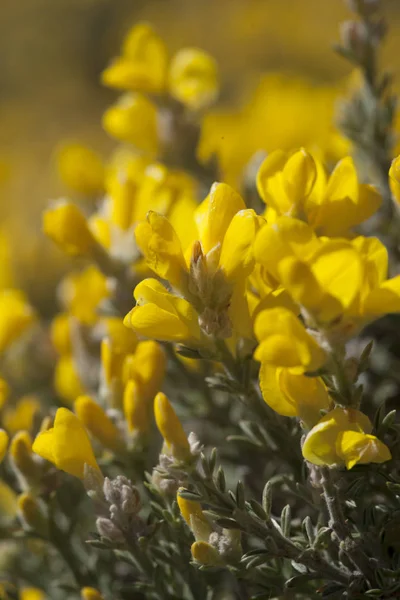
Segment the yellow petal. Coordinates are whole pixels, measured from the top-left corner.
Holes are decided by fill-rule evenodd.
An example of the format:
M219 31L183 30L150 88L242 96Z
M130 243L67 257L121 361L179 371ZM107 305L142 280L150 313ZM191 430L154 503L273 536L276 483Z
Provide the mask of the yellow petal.
M141 393L145 399L152 399L159 390L162 384L164 378L166 367L166 355L160 344L151 340L139 342L134 354L130 354L125 358L123 368L123 380L126 383L133 378L140 387Z
M299 320L291 311L283 308L276 308L260 312L255 321L255 333L260 342L255 354L255 359L277 366L296 368L302 371L314 371L321 367L326 361L326 354L313 338L308 334Z
M203 541L197 541L192 544L191 548L191 552L193 559L202 565L209 566L215 566L221 563L221 559L218 552L216 548L212 546L207 542Z
M386 314L400 312L400 275L397 276L384 282L379 288L374 290L368 295L362 308L362 312L367 318L376 317Z
M41 432L35 439L32 447L34 452L46 460L55 464L54 445L54 428L49 429L49 430Z
M226 232L235 214L246 207L242 198L235 190L226 184L222 183L214 183L207 198L202 202L196 211L195 218L203 251L206 254L218 244L222 244Z
M289 158L285 165L282 173L283 187L287 196L294 208L301 210L304 204L305 199L309 196L313 188L316 178L317 172L315 163L313 157L303 149L301 149Z
M167 51L163 41L147 23L138 23L128 33L123 44L123 55L115 60L102 72L102 81L105 86L123 90L135 90L147 93L160 93L165 86L167 63Z
M112 106L104 113L102 122L104 128L107 133L121 141L133 144L138 149L153 157L158 151L158 137L157 108L149 99L140 94L134 93L125 94Z
M319 213L314 224L320 234L331 236L344 234L352 227L366 220L377 211L382 201L380 194L371 186L358 183L357 173L351 157L346 157L339 162L330 177L326 190L324 199L320 207Z
M169 74L169 87L171 95L183 104L191 109L196 110L203 109L212 103L218 94L219 86L217 65L215 61L208 53L196 48L183 48L174 56L171 62Z
M73 191L84 196L97 196L103 193L104 189L104 165L100 156L93 150L79 143L68 143L61 146L57 153L57 161L58 171L63 183Z
M165 394L159 392L156 396L154 402L154 411L156 423L168 449L175 458L186 459L190 456L190 448L185 431L172 406Z
M105 412L93 399L88 396L79 396L74 404L74 409L76 414L91 434L105 447L115 451L121 450L122 445L121 434L117 428Z
M65 355L60 358L56 364L54 376L54 386L58 395L60 396L65 403L72 404L78 396L84 393L84 389L78 373L76 365L73 356L69 355Z
M276 150L273 152L269 153L262 163L257 173L256 183L258 192L264 202L269 205L275 206L274 199L270 185L272 178L280 175L283 170L288 158L288 154L281 150Z
M125 319L126 324L131 327L138 333L144 336L166 341L185 341L200 342L201 333L198 321L198 315L190 303L183 299L168 292L156 279L146 279L136 286L134 294L138 304Z
M388 461L392 458L389 448L375 436L360 432L350 431L344 431L338 436L337 445L337 452L344 460L348 469L350 469L356 464L381 463Z
M186 265L180 241L175 231L167 218L153 211L149 211L147 217L147 222L140 223L136 228L135 233L136 240L146 259L148 266L158 275L162 278L168 280L173 286L182 287L183 278L186 272Z
M352 246L350 242L338 240L329 240L322 245L312 258L311 263L312 270L319 284L324 291L338 300L345 309L351 305L359 293L362 284L364 272L363 265L359 254Z
M151 408L149 404L149 397L144 396L141 391L141 387L134 379L130 379L126 384L123 397L123 408L129 431L133 432L137 432L141 434L147 434L150 428L151 422L150 414Z
M342 456L338 454L338 447L337 443L339 436L345 431L349 431L365 433L369 434L372 429L372 425L367 416L355 409L345 409L337 407L321 418L318 424L314 426L308 434L302 448L302 452L305 459L314 464L319 465L330 465L343 462Z
M99 470L88 436L80 420L70 410L60 407L57 411L53 429L45 432L39 433L33 445L33 451L45 458L52 457L52 462L60 469L65 471L70 474L82 479L84 475L84 465L87 464L93 468Z
M226 278L230 283L246 277L252 272L255 262L253 248L254 240L259 228L259 218L253 210L247 209L238 212L233 218L226 232L222 246L219 265L223 270Z
M81 600L104 600L103 596L100 593L97 589L90 587L85 587L81 589Z
M43 232L50 238L64 251L72 256L85 255L90 254L96 245L96 241L90 229L86 218L79 208L72 203L61 200L46 210L43 214Z
M41 401L35 396L23 396L15 405L11 405L5 408L3 412L3 425L11 435L20 430L24 430L31 431L34 424L34 421L41 409Z
M281 261L279 268L279 274L283 285L299 305L307 309L319 323L330 323L343 312L343 308L339 301L323 290L313 273L309 265L295 258L290 257Z
M31 326L36 322L37 317L35 312L22 292L18 290L8 289L4 289L0 291L0 353L4 352L10 345L20 337Z

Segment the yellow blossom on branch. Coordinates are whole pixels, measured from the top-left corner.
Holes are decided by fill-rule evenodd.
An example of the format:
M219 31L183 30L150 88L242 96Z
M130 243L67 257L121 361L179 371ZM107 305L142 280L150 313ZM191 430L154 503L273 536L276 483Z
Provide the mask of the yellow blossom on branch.
M80 420L70 410L63 408L57 410L53 428L42 432L37 436L33 444L33 451L40 456L51 462L58 468L83 480L84 472L84 466L87 464L94 469L99 470L88 436L84 427Z

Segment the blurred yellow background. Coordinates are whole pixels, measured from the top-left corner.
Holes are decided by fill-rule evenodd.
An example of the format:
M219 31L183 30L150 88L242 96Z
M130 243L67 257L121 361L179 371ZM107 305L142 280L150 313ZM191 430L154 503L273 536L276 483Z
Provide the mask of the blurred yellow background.
M66 193L54 170L53 152L60 140L79 139L105 153L115 145L100 128L101 113L118 95L99 86L99 75L111 57L117 54L123 34L138 20L149 20L164 38L171 52L185 45L201 47L214 55L219 64L222 82L221 105L240 106L256 86L261 74L279 71L289 75L299 75L317 83L341 81L349 72L348 64L332 52L332 44L338 40L338 23L351 16L342 0L1 0L0 35L0 158L10 169L8 180L1 188L1 215L3 224L13 235L13 253L19 266L17 277L40 304L46 294L39 285L45 276L47 280L57 279L60 259L38 235L40 228L40 211L50 199ZM399 0L385 0L384 7L390 30L383 58L384 64L396 71L400 65L399 54L396 50L400 21ZM46 268L43 274L43 260L46 255Z

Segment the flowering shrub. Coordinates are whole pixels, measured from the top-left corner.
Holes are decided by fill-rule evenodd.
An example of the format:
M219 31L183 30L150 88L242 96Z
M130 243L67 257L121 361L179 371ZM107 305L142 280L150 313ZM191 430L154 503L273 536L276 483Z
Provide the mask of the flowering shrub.
M115 599L298 598L394 598L399 595L400 427L384 386L398 375L395 356L382 333L382 316L398 331L395 314L400 312L399 242L400 161L391 155L393 112L389 78L377 70L376 53L384 33L377 0L355 0L348 3L359 19L344 24L339 52L359 68L362 83L341 106L342 144L318 131L308 148L277 149L245 158L254 141L233 148L227 158L215 132L235 123L207 112L218 96L219 78L215 60L199 48L182 48L170 59L164 42L149 24L138 24L128 33L119 56L102 72L102 83L123 93L103 116L103 128L119 142L108 162L78 142L61 147L57 165L72 198L53 201L43 214L43 232L74 261L58 287L58 311L50 322L42 317L21 290L8 288L0 291L0 346L2 378L0 388L0 572L4 574L0 597L30 600L49 598Z

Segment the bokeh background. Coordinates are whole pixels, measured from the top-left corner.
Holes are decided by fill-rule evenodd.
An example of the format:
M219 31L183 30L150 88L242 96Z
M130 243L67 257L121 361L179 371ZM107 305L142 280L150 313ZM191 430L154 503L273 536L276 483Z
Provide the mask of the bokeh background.
M3 165L0 172L5 180L1 186L0 227L11 240L11 251L0 241L0 253L8 254L12 267L10 273L3 272L3 279L8 277L24 287L39 307L52 302L54 283L59 279L63 266L62 258L40 235L40 212L49 200L65 193L54 166L54 150L62 140L79 140L95 147L106 155L114 145L101 128L101 113L118 95L100 86L99 75L111 57L117 54L122 37L132 24L140 20L150 21L166 41L171 53L184 45L199 46L213 54L219 63L222 82L220 106L238 109L249 101L263 74L276 73L298 80L304 78L310 88L340 89L349 73L349 66L332 51L332 44L338 40L338 23L351 16L341 0L1 0L0 36L0 160ZM400 57L396 51L397 38L400 33L400 0L384 0L384 9L391 31L381 60L396 73L400 68ZM288 118L277 120L272 114L273 132L267 121L262 123L260 134L271 141L266 146L280 144L280 132L297 127L304 116L288 107ZM304 131L300 128L300 137L314 126L314 105L304 122ZM322 93L320 97L321 110L334 111Z

